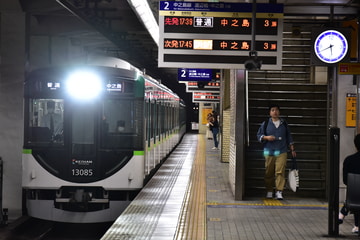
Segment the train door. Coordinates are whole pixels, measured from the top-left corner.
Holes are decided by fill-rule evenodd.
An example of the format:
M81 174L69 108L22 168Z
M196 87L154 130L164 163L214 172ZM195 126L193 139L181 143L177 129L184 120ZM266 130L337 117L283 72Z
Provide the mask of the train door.
M91 178L98 177L99 173L99 167L97 162L96 151L97 147L95 126L97 113L97 105L92 102L72 103L71 120L71 146L70 148L72 161L69 163L70 167L70 171L71 177L77 179L85 178L88 182Z

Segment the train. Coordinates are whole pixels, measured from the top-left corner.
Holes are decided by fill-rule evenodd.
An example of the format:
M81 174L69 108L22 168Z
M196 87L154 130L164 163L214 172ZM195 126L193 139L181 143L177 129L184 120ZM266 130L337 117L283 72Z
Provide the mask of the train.
M59 222L85 223L113 222L129 204L181 140L186 131L186 106L179 96L158 81L144 73L126 61L114 57L100 56L88 56L74 64L41 68L31 71L26 77L24 85L24 141L22 159L22 174L23 208L30 217Z

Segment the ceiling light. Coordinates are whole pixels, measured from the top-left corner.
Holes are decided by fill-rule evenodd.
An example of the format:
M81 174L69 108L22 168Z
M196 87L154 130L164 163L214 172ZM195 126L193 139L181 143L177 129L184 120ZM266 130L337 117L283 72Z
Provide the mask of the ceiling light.
M143 23L151 36L156 44L159 45L159 27L157 22L153 14L147 1L148 0L128 0L129 3Z

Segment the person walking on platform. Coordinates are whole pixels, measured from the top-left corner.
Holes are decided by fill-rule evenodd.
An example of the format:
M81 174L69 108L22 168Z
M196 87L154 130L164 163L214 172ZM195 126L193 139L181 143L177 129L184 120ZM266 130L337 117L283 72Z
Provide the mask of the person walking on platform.
M263 143L263 148L265 160L265 186L267 193L265 198L273 198L274 181L276 186L275 198L279 200L283 200L283 191L285 184L285 173L287 158L288 147L290 147L292 157L296 158L296 154L293 140L290 129L286 121L280 117L280 107L277 105L271 105L269 108L270 117L262 123L257 133L257 138L259 142Z
M217 136L219 132L219 127L218 116L216 112L214 110L212 113L212 117L211 117L209 122L210 126L210 128L213 134L214 145L215 146L211 149L218 150L218 140Z
M210 140L214 139L213 138L211 129L210 122L212 118L212 113L208 113L207 117L206 132L206 138Z
M343 181L345 185L347 185L347 181L348 173L360 174L360 134L357 134L354 139L354 143L357 150L357 152L353 154L346 157L343 163ZM354 225L355 225L352 230L353 233L358 233L359 231L359 219L360 213L358 212L354 212ZM346 202L343 208L342 206L342 208L339 214L339 223L342 223L344 218L348 213L349 212L347 208L346 207Z

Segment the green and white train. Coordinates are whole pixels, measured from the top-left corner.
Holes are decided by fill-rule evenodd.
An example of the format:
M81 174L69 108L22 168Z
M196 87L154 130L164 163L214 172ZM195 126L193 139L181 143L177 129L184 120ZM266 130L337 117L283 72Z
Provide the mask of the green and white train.
M22 165L23 204L29 216L55 221L84 223L113 221L121 214L172 150L181 140L186 130L186 122L185 105L179 97L169 89L124 61L109 57L92 57L80 64L39 69L31 72L26 78L24 96L24 143Z

